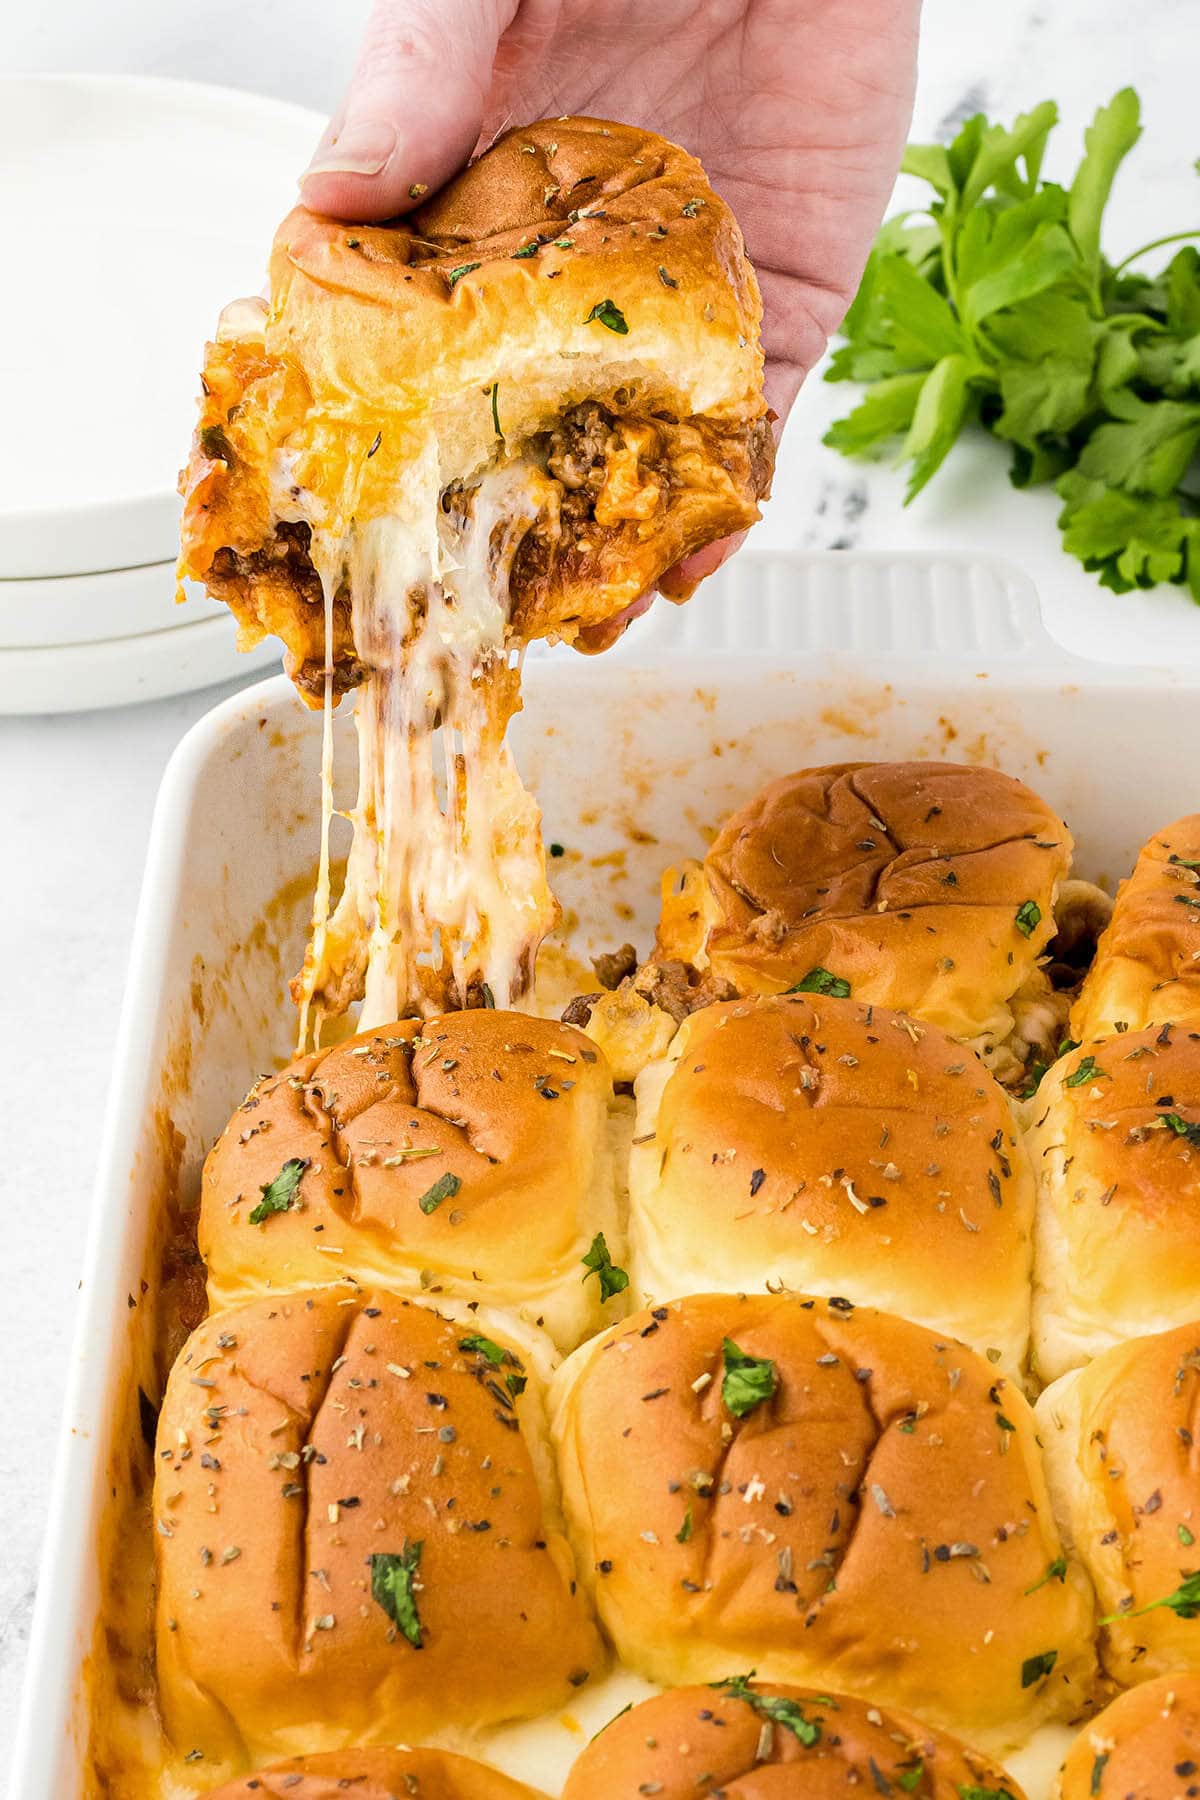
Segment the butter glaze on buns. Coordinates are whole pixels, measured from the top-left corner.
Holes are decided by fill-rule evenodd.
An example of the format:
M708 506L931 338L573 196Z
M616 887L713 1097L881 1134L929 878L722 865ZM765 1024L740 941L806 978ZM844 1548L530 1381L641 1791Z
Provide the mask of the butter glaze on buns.
M1051 1385L1039 1398L1036 1410L1056 1512L1063 1535L1092 1577L1102 1618L1115 1617L1101 1632L1100 1655L1107 1674L1127 1686L1178 1670L1200 1670L1200 1625L1162 1604L1200 1569L1200 1452L1195 1439L1200 1397L1200 1323L1119 1345Z
M170 1377L158 1427L153 1504L157 1555L157 1673L165 1728L178 1751L201 1750L206 1767L410 1739L453 1727L478 1727L560 1706L605 1660L595 1629L576 1591L572 1555L562 1533L537 1375L518 1351L467 1312L457 1323L401 1299L324 1289L214 1315L190 1337Z
M325 630L308 532L340 533L388 512L416 519L440 493L506 456L529 454L544 470L544 513L513 561L511 625L520 636L574 636L582 625L609 620L691 550L753 522L768 486L774 453L762 391L759 293L736 222L694 158L651 132L595 119L566 118L513 129L423 207L389 224L351 226L296 208L279 227L271 259L269 308L241 302L206 355L201 417L181 489L185 498L181 569L231 604L247 643L273 631L282 637L301 692L319 701ZM339 690L362 679L349 593L335 594L334 660Z
M1200 813L1180 818L1150 839L1140 852L1132 873L1120 886L1111 919L1098 944L1096 954L1071 1013L1071 1035L1080 1041L1120 1030L1138 1030L1152 1023L1200 1021Z
M1193 1027L1163 1025L1085 1043L1055 1064L1038 1089L1028 1143L1038 1190L1033 1314L1036 1367L1041 1380L1049 1381L1127 1338L1152 1334L1200 1315L1200 1021Z
M1028 1346L1033 1184L1007 1099L976 1056L932 1026L853 1000L796 995L740 1000L703 1009L684 1022L666 1058L641 1074L630 1178L631 1281L637 1295L660 1301L714 1288L736 1293L784 1286L882 1307L998 1354L1010 1374L1020 1371Z
M453 1294L514 1308L568 1348L614 1316L579 1261L600 1230L618 1263L624 1251L606 1131L611 1084L602 1054L575 1028L523 1015L481 1009L388 1026L303 1058L256 1085L208 1156L204 1175L199 1233L213 1307L225 1307L263 1293L349 1278L399 1291ZM305 1164L290 1205L252 1223L264 1191L293 1159Z
M1200 1794L1200 1676L1178 1671L1122 1693L1080 1731L1064 1762L1055 1791L1055 1800L1193 1800Z
M620 1716L598 1734L572 1767L561 1800L696 1800L697 1795L722 1795L727 1800L841 1800L849 1792L916 1795L919 1800L957 1800L985 1789L995 1800L1022 1800L1021 1790L992 1760L901 1711L884 1710L847 1695L736 1678L715 1690L709 1685L677 1689L646 1701Z
M236 1780L208 1793L207 1800L332 1800L343 1800L348 1792L354 1800L470 1800L545 1800L537 1791L471 1759L433 1748L353 1750L291 1759Z
M664 914L659 936L659 951L728 979L738 992L779 992L825 970L861 1001L883 1004L936 1024L954 1037L998 1043L1013 1029L1013 996L1037 974L1037 961L1053 933L1055 893L1070 864L1073 840L1062 820L1024 784L993 769L932 762L848 763L800 771L770 784L725 822L699 870L685 874L681 893L676 870L664 876Z
M1065 1562L1044 1481L1031 1411L1016 1386L969 1350L903 1320L836 1301L705 1295L642 1312L575 1351L552 1380L553 1425L569 1529L603 1623L626 1667L663 1686L719 1680L741 1664L765 1679L844 1688L881 1704L903 1706L992 1750L1008 1749L1046 1720L1076 1716L1087 1696L1094 1665L1091 1592L1079 1567ZM772 1369L730 1379L728 1345ZM754 1402L739 1416L728 1402Z

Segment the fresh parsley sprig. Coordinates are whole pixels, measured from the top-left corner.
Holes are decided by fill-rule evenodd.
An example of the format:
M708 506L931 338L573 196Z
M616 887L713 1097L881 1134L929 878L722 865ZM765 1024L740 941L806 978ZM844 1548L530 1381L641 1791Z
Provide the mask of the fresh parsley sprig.
M1200 602L1200 254L1189 240L1200 238L1200 226L1157 239L1112 265L1101 250L1102 223L1115 174L1141 133L1139 97L1128 87L1099 109L1085 135L1084 155L1068 188L1041 178L1041 167L1058 108L1046 100L1008 128L976 114L949 145L910 145L902 167L933 189L927 208L884 223L825 379L868 383L866 398L828 431L824 442L848 456L874 458L896 445L909 470L906 504L927 484L969 422L1012 445L1011 479L1017 488L1053 482L1063 503L1059 519L1064 548L1117 593L1172 581ZM1157 276L1132 269L1149 251L1182 244Z

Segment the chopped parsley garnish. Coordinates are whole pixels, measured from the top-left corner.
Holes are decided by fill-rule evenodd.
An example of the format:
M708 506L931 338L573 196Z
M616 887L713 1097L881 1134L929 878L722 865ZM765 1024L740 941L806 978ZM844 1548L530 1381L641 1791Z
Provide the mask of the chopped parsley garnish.
M994 1789L966 1784L959 1784L957 1791L961 1800L1012 1800L1012 1796L1007 1789Z
M541 246L543 240L536 238L512 253L512 259L516 260L530 258L536 255Z
M722 1384L722 1399L727 1409L736 1417L743 1418L774 1394L779 1385L773 1360L757 1358L744 1352L730 1338L724 1338L722 1347L724 1368Z
M1051 1673L1057 1660L1057 1650L1053 1649L1023 1660L1021 1668L1021 1688L1027 1689L1046 1677Z
M553 842L548 846L550 856L557 859L565 856L565 848L561 843Z
M414 1590L416 1573L421 1559L423 1541L410 1542L406 1540L401 1553L374 1553L369 1558L372 1598L387 1614L415 1649L423 1648L422 1630Z
M421 1211L428 1215L433 1213L445 1200L458 1194L462 1185L460 1178L448 1172L438 1178L420 1198L418 1203Z
M676 1535L676 1541L681 1544L685 1544L690 1541L693 1533L693 1505L689 1502L686 1508L684 1518L680 1528Z
M492 419L497 437L503 438L503 433L498 413L498 395L499 381L494 381L490 389Z
M1026 900L1018 909L1015 916L1015 922L1018 929L1024 936L1030 937L1041 921L1043 916L1040 908L1034 900Z
M500 1345L483 1335L473 1334L459 1340L458 1345L459 1350L482 1355L494 1367L499 1367L508 1359L509 1353Z
M1078 1040L1074 1040L1069 1037L1064 1037L1058 1045L1057 1054L1060 1058L1064 1056L1074 1049L1080 1047Z
M1043 1575L1031 1586L1024 1591L1026 1596L1033 1594L1052 1580L1065 1582L1067 1567L1067 1559L1059 1557L1049 1563Z
M789 1698L760 1693L750 1688L749 1684L754 1674L753 1670L745 1676L735 1676L709 1685L716 1691L747 1704L759 1716L789 1731L806 1747L812 1748L821 1740L823 1722L807 1718L796 1701ZM813 1701L818 1704L831 1702Z
M199 434L200 446L205 456L212 460L220 460L231 466L235 459L234 453L224 429L220 425L214 424L202 428Z
M606 298L595 305L585 319L585 323L598 321L611 331L619 335L627 335L629 328L624 315L611 299Z
M789 993L814 993L825 996L840 998L850 997L851 991L850 983L843 978L822 967L818 966L809 970L807 974L792 987L786 990Z
M1109 1760L1111 1753L1106 1751L1096 1755L1093 1762L1090 1780L1090 1792L1093 1796L1099 1794L1105 1768Z
M1185 1121L1178 1113L1163 1113L1159 1115L1161 1124L1175 1134L1183 1138L1191 1145L1200 1147L1200 1122Z
M1048 1071L1048 1064L1040 1059L1036 1059L1028 1066L1026 1086L1022 1089L1019 1098L1028 1099L1035 1095L1043 1078Z
M903 1790L910 1793L914 1791L920 1784L924 1771L923 1761L919 1757L910 1765L894 1770L894 1778Z
M1193 871L1200 871L1200 859L1188 859L1173 853L1167 858L1170 864Z
M1093 1056L1088 1055L1081 1059L1075 1070L1065 1078L1064 1085L1071 1088L1077 1087L1090 1080L1101 1078L1108 1078L1106 1072L1097 1065Z
M483 266L477 261L459 265L448 272L446 277L451 292L463 277Z
M613 1263L603 1232L597 1232L589 1249L582 1259L586 1272L583 1278L585 1282L594 1272L599 1278L601 1302L605 1302L628 1287L629 1279L627 1272Z
M1180 1620L1189 1621L1200 1615L1200 1571L1187 1576L1173 1593L1153 1601L1140 1609L1108 1615L1100 1620L1100 1624L1105 1625L1142 1616L1159 1608L1170 1609Z
M1181 1523L1177 1527L1177 1535L1180 1543L1185 1547L1190 1547L1195 1543L1195 1539L1194 1535L1189 1528Z
M270 1183L260 1187L262 1197L249 1214L249 1223L257 1225L263 1224L269 1217L295 1208L302 1175L309 1166L308 1159L293 1158L284 1162L279 1172Z
M524 1391L527 1385L527 1377L522 1374L509 1372L505 1378L505 1385L511 1395L515 1398L520 1396Z

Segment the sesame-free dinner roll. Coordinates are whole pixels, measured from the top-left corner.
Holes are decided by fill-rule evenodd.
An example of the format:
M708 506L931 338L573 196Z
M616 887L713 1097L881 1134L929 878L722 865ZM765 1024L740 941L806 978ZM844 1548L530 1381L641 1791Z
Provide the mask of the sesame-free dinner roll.
M259 1294L349 1278L399 1291L436 1291L515 1308L568 1347L614 1316L580 1262L599 1231L613 1260L621 1262L623 1229L617 1215L606 1121L611 1085L603 1055L570 1025L480 1008L391 1026L306 1057L256 1084L209 1155L204 1176L198 1243L209 1267L209 1299L218 1309Z
M772 782L725 822L699 869L666 875L659 951L730 980L739 992L777 992L801 985L889 1006L937 1024L952 1036L995 1047L1012 1034L1015 1014L1038 1041L1046 1032L1029 1017L1055 1001L1036 964L1054 931L1054 898L1071 861L1072 838L1063 821L1023 783L992 769L929 761L837 765L800 771Z
M415 1302L326 1288L214 1315L190 1337L170 1377L159 1422L153 1506L157 1537L157 1670L164 1721L176 1749L228 1764L417 1738L441 1726L487 1724L534 1714L564 1701L604 1660L596 1632L576 1592L572 1556L561 1533L537 1379L523 1355L466 1310L456 1323Z
M1055 1791L1055 1800L1194 1800L1200 1792L1200 1675L1177 1671L1124 1692L1080 1730L1063 1764Z
M1038 1375L1047 1382L1118 1342L1200 1318L1200 1020L1191 1028L1166 1024L1086 1043L1056 1063L1039 1088L1029 1146L1038 1192L1033 1313L1034 1347Z
M1019 1371L1027 1350L1033 1203L1032 1181L1006 1097L975 1055L931 1026L852 1000L796 995L746 999L703 1009L686 1020L664 1060L642 1072L631 1174L631 1276L636 1293L658 1300L716 1288L739 1293L778 1285L878 1305L996 1353L1009 1372Z
M1131 875L1120 886L1110 922L1098 942L1096 954L1071 1013L1070 1036L1081 1041L1118 1030L1138 1030L1152 1023L1200 1021L1200 813L1178 819L1144 844Z
M716 1684L676 1689L646 1701L614 1720L594 1738L571 1769L562 1800L639 1800L650 1794L661 1800L696 1800L697 1795L723 1795L728 1800L843 1800L846 1793L911 1794L922 1800L957 1800L986 1791L990 1800L1021 1800L1021 1791L992 1760L908 1715L823 1689L806 1689L756 1681L741 1674Z
M992 1749L1012 1745L1047 1719L1073 1716L1085 1698L1093 1666L1090 1590L1081 1572L1064 1557L1045 1487L1030 1410L1015 1385L965 1347L897 1318L834 1300L703 1295L641 1312L575 1351L554 1377L553 1422L569 1528L603 1622L626 1666L664 1686L720 1679L739 1666L756 1668L763 1679L844 1687L881 1704L902 1706Z
M472 1759L435 1749L378 1749L354 1750L290 1759L235 1780L209 1793L207 1800L327 1800L403 1800L412 1795L417 1800L542 1800L534 1790Z
M1092 1577L1103 1622L1099 1652L1106 1672L1126 1686L1180 1669L1200 1669L1200 1462L1196 1422L1200 1396L1200 1324L1192 1324L1117 1346L1052 1384L1039 1398L1036 1409L1055 1509L1063 1536Z

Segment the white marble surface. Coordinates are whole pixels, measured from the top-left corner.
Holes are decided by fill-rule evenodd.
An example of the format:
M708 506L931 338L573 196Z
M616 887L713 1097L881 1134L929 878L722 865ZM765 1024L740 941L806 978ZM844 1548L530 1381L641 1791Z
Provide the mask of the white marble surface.
M0 1772L7 1763L28 1631L96 1145L110 1070L110 1053L154 793L164 762L183 731L218 696L213 692L111 713L0 721L5 880L0 888L0 941L11 947L0 1003L0 1085L9 1106L0 1279L0 1365L22 1376L6 1383L0 1470ZM977 105L1008 115L1050 95L1061 101L1065 120L1051 172L1064 172L1093 106L1130 80L1141 90L1149 129L1113 201L1111 243L1119 251L1199 218L1200 190L1193 172L1194 71L1200 62L1200 11L1191 0L1144 0L1134 16L1117 0L1010 0L988 7L956 0L928 0L916 131L942 138ZM983 443L962 454L908 513L900 511L900 480L887 470L861 471L820 448L819 434L850 393L813 383L800 401L785 441L774 503L758 537L764 547L969 548L1010 555L1039 581L1051 630L1071 649L1114 661L1200 659L1200 612L1173 590L1129 598L1108 595L1059 552L1052 499L1007 491L1000 452ZM4 20L0 70L102 68L187 76L254 87L320 106L331 106L366 0L209 0L203 8L153 5L150 0L60 0L53 6L10 9Z

